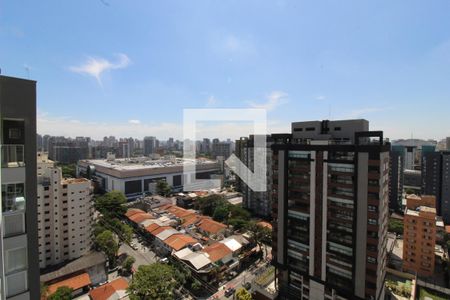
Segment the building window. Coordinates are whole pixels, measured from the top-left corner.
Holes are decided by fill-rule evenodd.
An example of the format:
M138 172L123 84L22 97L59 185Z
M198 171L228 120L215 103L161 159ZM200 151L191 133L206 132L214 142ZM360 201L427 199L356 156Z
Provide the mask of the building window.
M21 210L25 210L25 200L24 183L17 183L13 184L2 184L2 211L4 212Z
M368 224L373 225L377 225L377 220L375 219L370 219L369 217L368 222Z
M367 257L367 262L370 263L375 264L376 262L376 258L374 258L370 256Z
M25 269L27 268L27 248L25 247L20 247L22 248L18 248L7 250L6 251L5 273L10 273Z

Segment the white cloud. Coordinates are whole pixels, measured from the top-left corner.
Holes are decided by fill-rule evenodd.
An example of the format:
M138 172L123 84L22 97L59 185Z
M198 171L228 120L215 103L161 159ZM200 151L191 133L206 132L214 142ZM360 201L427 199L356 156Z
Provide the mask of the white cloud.
M181 140L183 136L183 128L181 123L171 122L147 123L141 120L140 123L131 123L125 119L123 122L102 122L82 121L69 117L55 117L45 112L38 110L37 121L38 133L43 134L48 134L54 136L64 136L68 137L87 136L100 141L105 136L115 135L117 138L124 137L133 137L141 139L145 136L155 136L159 139L164 140L170 137ZM206 138L217 138L224 140L229 138L235 140L243 136L253 135L254 125L250 120L249 122L199 122L196 126L196 135L197 139ZM289 122L267 121L268 132L289 132L290 126Z
M220 55L225 55L228 62L232 63L234 61L233 57L242 56L248 56L257 54L256 48L251 38L247 37L238 36L234 34L225 34L221 33L214 36L211 42L212 50Z
M141 124L141 121L136 119L132 119L127 121L129 122L127 123L134 124Z
M69 68L70 71L81 74L88 75L93 77L97 80L100 85L102 84L101 77L103 73L110 70L126 68L131 62L131 61L127 55L122 53L118 53L120 54L116 54L117 58L117 61L113 62L103 58L88 57L86 62L79 66L73 66Z
M213 107L219 104L220 101L215 97L211 95L212 96L209 96L206 102L206 107Z
M315 99L320 101L328 99L327 98L327 97L323 95L318 95L318 97L317 95Z
M271 111L273 110L279 106L288 102L288 94L282 91L273 91L266 97L267 99L268 100L264 103L260 103L248 102L251 108L257 108L266 109L267 111Z
M351 110L345 117L346 118L352 119L356 118L360 118L368 114L385 111L386 110L391 109L389 108L370 107L366 107L368 108L363 108Z

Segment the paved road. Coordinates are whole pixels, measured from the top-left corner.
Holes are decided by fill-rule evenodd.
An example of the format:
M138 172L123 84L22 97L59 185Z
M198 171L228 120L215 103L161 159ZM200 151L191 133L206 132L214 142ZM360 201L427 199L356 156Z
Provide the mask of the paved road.
M130 256L133 256L136 260L133 266L133 267L136 271L140 265L148 265L156 262L157 258L156 254L152 252L149 248L139 243L137 239L133 239L133 243L139 248L136 250L132 249L129 245L125 244L122 244L119 250L119 253L126 253Z

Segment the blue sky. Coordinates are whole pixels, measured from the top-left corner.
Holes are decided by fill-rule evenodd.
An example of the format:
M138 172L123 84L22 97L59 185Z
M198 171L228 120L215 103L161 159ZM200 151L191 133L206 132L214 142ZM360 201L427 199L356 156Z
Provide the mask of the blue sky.
M71 135L90 135L97 138L106 135L141 137L147 135L180 137L183 108L238 108L259 107L268 108L269 130L278 132L289 130L289 122L319 119L366 118L371 122L371 130L384 130L390 138L414 137L439 139L450 135L450 1L444 1L241 1L161 1L84 0L70 1L14 1L0 1L0 65L3 75L29 77L38 81L38 128L40 133ZM217 136L234 138L248 132L238 126L222 126Z

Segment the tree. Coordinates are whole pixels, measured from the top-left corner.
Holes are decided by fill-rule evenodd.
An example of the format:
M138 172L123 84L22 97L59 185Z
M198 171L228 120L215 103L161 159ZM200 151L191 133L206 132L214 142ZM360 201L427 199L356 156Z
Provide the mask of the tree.
M230 213L230 209L228 205L221 204L221 205L215 207L213 214L213 219L216 221L221 222L228 219L229 213Z
M46 299L51 300L70 300L72 299L72 295L73 289L66 286L61 286L52 294Z
M222 204L226 201L222 195L213 194L205 197L198 198L195 203L196 209L200 210L203 215L211 216L212 217L214 213L216 207Z
M244 288L240 288L236 293L235 295L235 299L238 300L252 300L252 297L250 293Z
M237 218L235 219L229 219L228 224L232 226L234 230L240 230L248 226L248 221L243 219Z
M192 290L196 292L197 292L202 288L202 284L196 279L195 278L191 285Z
M40 298L42 299L46 299L48 292L48 287L44 282L40 282Z
M400 220L392 218L390 218L389 221L388 226L388 230L389 232L393 232L400 235L403 234L403 222Z
M129 256L122 262L122 266L121 264L123 270L126 274L130 274L132 270L133 265L135 262L136 261L134 257L130 256Z
M114 217L119 217L125 214L127 208L123 205L127 202L125 195L120 191L112 191L96 198L94 206L96 210L98 210L101 214L107 218Z
M59 164L60 168L61 166L62 175L63 177L68 178L75 178L76 176L76 164Z
M138 270L134 275L132 280L128 288L129 295L131 300L157 300L174 299L173 290L176 285L174 278L174 271L172 267L166 264L159 263L155 263L150 265L143 265L139 266Z
M156 189L158 195L165 196L165 197L170 195L171 191L171 188L167 182L163 180L161 180L157 182Z
M262 249L262 242L265 240L269 239L271 235L271 231L253 221L248 224L247 229L250 233L251 240L257 245L260 250ZM267 249L265 244L266 253L267 253Z
M116 258L119 247L117 242L116 239L111 231L107 230L105 230L97 236L95 237L94 242L96 247L107 256L110 266L114 266L116 261Z

